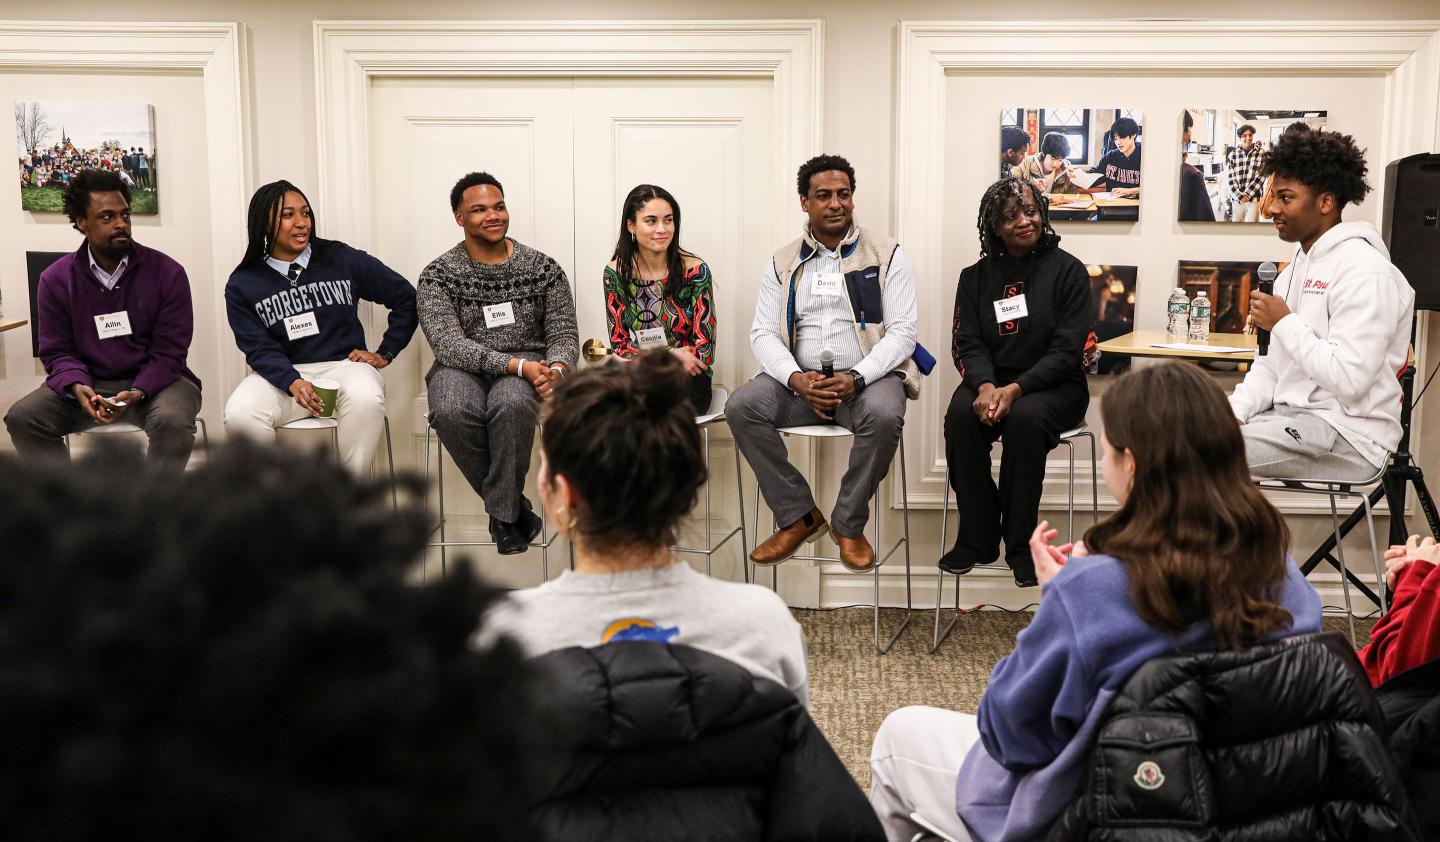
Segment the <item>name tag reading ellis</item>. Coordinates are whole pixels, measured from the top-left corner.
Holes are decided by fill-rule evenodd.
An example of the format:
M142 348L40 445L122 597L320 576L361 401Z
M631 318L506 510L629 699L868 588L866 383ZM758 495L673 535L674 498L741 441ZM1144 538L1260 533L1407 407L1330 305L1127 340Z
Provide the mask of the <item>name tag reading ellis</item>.
M997 323L1003 324L1007 322L1014 321L1028 316L1028 308L1025 294L1020 294L1012 297L995 300L993 304Z
M132 329L127 311L118 311L113 313L94 316L98 336L101 340L118 337L132 335Z
M285 327L288 338L293 341L319 333L318 322L315 311L285 318Z
M512 302L503 302L503 303L483 306L483 312L486 328L495 328L515 324L515 319Z
M665 335L664 328L656 327L654 328L640 329L635 332L637 345L643 350L668 347L668 341Z
M843 276L837 272L815 272L812 277L812 285L811 294L817 296L838 296L842 294L843 288Z

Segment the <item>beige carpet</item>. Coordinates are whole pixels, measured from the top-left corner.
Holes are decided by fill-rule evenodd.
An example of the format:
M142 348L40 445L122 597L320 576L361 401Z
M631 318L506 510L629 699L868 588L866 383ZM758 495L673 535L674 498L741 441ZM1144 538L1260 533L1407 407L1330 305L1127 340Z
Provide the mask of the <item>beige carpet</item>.
M872 738L889 711L908 705L922 704L974 713L994 664L1013 648L1016 635L1027 625L1033 614L983 611L965 615L935 655L926 654L933 629L933 613L916 611L905 633L886 656L875 655L871 611L867 608L793 611L806 633L811 714L862 788L868 789L870 777L868 761ZM886 609L882 611L882 631L886 638L903 613L900 609ZM1344 617L1326 616L1326 630L1346 632ZM1373 621L1356 621L1357 630L1363 641Z

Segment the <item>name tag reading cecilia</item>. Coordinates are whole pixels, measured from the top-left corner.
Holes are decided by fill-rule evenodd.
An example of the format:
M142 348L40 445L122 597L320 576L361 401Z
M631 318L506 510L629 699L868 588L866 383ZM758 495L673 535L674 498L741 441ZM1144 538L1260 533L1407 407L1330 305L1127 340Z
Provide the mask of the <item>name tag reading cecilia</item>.
M317 317L315 311L297 315L284 319L288 338L293 341L319 333Z
M489 305L484 305L483 312L486 328L495 328L515 324L515 319L512 302L504 302L499 304Z
M1028 308L1025 295L1021 294L1012 297L995 300L993 304L997 323L1003 324L1007 322L1014 321L1028 316Z
M131 335L132 329L127 311L118 311L113 313L94 316L96 326L99 339L106 339Z
M635 333L637 345L643 350L668 347L668 342L666 338L664 328L657 327L637 330Z

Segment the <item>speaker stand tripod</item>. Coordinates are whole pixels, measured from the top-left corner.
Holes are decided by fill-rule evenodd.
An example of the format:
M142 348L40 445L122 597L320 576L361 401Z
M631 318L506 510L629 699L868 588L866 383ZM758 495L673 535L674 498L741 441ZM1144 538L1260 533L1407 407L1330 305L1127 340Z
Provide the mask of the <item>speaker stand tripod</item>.
M1413 388L1416 370L1414 364L1408 361L1400 379L1402 390L1402 404L1401 413L1402 437L1383 474L1381 483L1368 494L1372 509L1383 498L1388 503L1390 544L1404 544L1409 534L1404 517L1408 484L1413 484L1417 500L1432 536L1440 540L1440 516L1425 481L1422 469L1416 464L1409 449L1411 434L1411 419L1413 407ZM1336 536L1332 532L1307 559L1300 568L1306 576L1322 562L1327 562L1340 572L1343 568L1333 554L1336 547ZM1342 539L1365 518L1363 503L1349 514L1340 525L1339 532ZM1380 607L1381 598L1352 572L1345 569L1345 574L1364 596ZM1412 320L1412 347L1415 339L1415 324Z

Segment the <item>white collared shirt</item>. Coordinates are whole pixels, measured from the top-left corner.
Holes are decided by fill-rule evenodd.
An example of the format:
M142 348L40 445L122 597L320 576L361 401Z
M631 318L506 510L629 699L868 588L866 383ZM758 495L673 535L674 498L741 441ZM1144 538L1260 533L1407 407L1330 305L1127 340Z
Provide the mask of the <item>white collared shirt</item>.
M95 277L104 285L107 290L113 290L128 266L129 255L121 259L113 272L108 273L99 266L87 243L87 254L90 268Z
M306 249L292 261L282 261L268 254L265 259L268 264L282 275L288 278L291 263L297 263L302 267L302 271L307 268L312 254L312 249L311 245L307 244Z
M812 282L816 272L841 272L840 253L822 247L804 266L796 288L796 333L793 351L787 347L779 327L788 291L788 280L777 279L772 259L765 266L750 335L752 349L765 372L784 385L795 371L819 370L819 351L828 346L835 354L834 370L839 373L855 369L871 384L895 369L914 352L918 317L914 274L901 249L897 248L891 259L882 298L885 334L866 357L861 353L852 306L843 285L841 295L812 295Z

